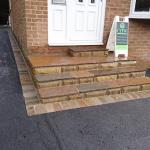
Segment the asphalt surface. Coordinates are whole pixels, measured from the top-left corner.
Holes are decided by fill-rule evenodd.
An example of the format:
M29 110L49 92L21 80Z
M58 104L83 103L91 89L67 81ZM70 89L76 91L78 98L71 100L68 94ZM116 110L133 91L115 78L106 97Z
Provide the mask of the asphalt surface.
M150 99L135 100L131 102L123 102L119 103L80 109L66 111L31 117L28 117L26 111L17 69L14 59L7 32L3 30L0 30L0 150L150 150Z

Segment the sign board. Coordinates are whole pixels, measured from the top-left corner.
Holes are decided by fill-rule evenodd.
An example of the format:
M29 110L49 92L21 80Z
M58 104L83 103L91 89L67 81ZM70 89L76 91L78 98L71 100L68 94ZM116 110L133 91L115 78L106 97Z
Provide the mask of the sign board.
M52 4L58 4L65 5L66 4L66 0L52 0Z
M116 16L113 23L111 31L109 37L108 41L107 46L106 48L110 51L114 51L115 53L115 57L123 56L127 58L128 56L128 19L127 17L121 18L118 16Z

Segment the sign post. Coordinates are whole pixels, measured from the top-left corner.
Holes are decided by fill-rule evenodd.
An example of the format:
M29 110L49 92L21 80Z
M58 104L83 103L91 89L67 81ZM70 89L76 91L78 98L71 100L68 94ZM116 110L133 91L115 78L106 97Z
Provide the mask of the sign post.
M128 23L129 25L128 17L124 17L122 18L118 16L116 16L113 23L111 31L109 37L108 41L107 46L108 51L114 51L115 53L115 57L123 57L127 58L128 56L128 29L129 27Z

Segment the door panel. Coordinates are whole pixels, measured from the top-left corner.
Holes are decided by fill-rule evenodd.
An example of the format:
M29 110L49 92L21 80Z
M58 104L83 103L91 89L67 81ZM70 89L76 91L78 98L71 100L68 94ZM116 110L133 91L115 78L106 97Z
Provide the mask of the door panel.
M81 32L84 30L84 19L83 19L85 15L84 11L77 11L75 15L75 30Z
M96 1L90 0L83 0L83 2L79 2L79 0L69 0L68 4L69 8L68 20L69 32L69 40L72 41L97 41L99 40L100 42L100 27L98 22L101 20L101 4L102 3L101 0L94 0ZM74 19L75 18L77 19Z
M50 2L50 6L51 6L49 10L49 24L48 22L49 26L49 39L51 43L54 43L65 42L66 38L66 6L64 5L55 5L51 3Z
M96 13L91 11L92 12L88 12L87 25L87 31L94 31L96 28L96 20L95 22L96 18Z
M63 31L63 10L55 10L53 13L53 20L52 25L53 23L53 29L51 30L56 31Z

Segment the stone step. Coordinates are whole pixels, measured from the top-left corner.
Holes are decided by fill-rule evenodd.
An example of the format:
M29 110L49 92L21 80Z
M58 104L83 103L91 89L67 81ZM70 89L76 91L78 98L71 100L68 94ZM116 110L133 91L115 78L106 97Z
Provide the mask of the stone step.
M121 79L105 81L98 82L100 83L84 84L76 85L59 87L55 88L40 88L38 89L40 97L43 103L47 103L59 101L73 100L77 99L81 99L89 97L94 97L108 95L119 94L123 93L134 92L144 90L149 90L150 88L150 78L148 77L139 77L135 78Z
M136 101L145 98L149 98L150 96L150 91L148 90L144 91L134 92L120 94L116 94L112 95L95 97L91 98L87 98L76 100L63 101L50 103L35 103L27 106L27 111L29 116L36 115L38 115L48 113L73 109L85 108L90 107L97 106L114 103L129 101Z
M29 76L28 73L20 73L20 81L22 85L27 85L32 83L32 81Z
M27 91L23 93L24 98L30 100L28 99L32 99L36 97L37 97L37 92L34 90L29 90L31 91Z
M136 60L133 58L123 59L116 59L113 57L91 57L53 57L45 55L39 56L35 55L37 56L28 56L28 61L32 69L34 74L45 74L49 73L50 74L66 72L73 71L84 70L99 69L108 68L112 68L122 66L132 66L136 64Z
M68 72L57 74L39 74L34 76L35 82L38 88L39 87L57 87L67 85L77 84L88 83L98 82L106 80L114 80L123 78L136 77L140 77L145 76L145 74L146 68L142 67L134 66L130 67L116 68L110 69L96 70L86 71L88 70L78 71Z
M27 73L28 71L28 70L25 64L17 64L18 71L21 73Z
M105 55L109 52L105 49L95 48L89 48L91 47L87 48L81 48L73 47L75 48L70 48L68 51L70 55L70 56L77 57L83 57L92 56L96 57L100 56L100 57Z
M121 102L139 100L145 98L149 98L150 96L150 91L148 90L146 91L133 92L129 93L119 94L105 96L101 96L92 98L87 98L75 100L64 101L49 103L44 103L46 104L40 103L35 103L27 106L27 111L29 116L36 115L40 115L42 114L55 112L69 110L82 108L86 108L96 106Z
M33 84L22 84L22 88L23 92L33 91L35 88Z

